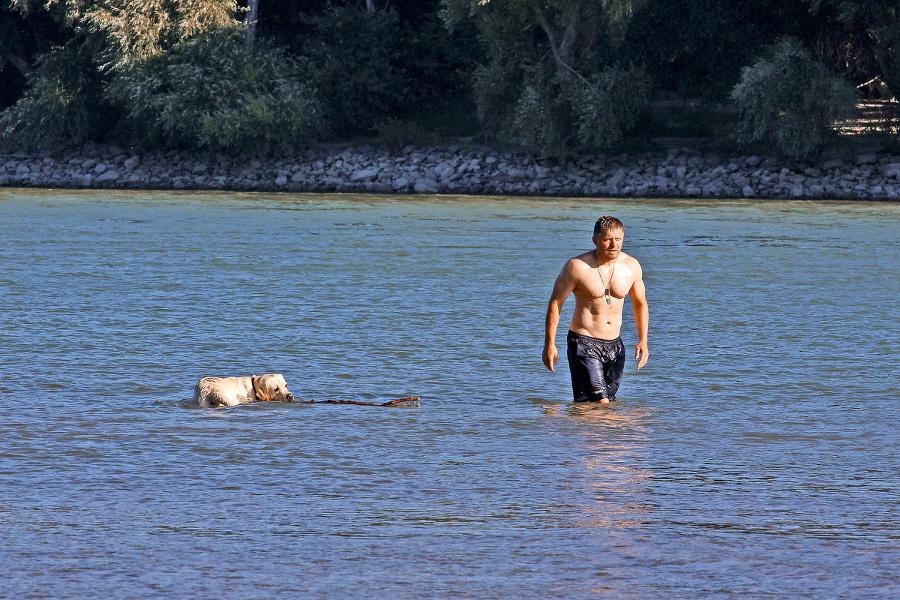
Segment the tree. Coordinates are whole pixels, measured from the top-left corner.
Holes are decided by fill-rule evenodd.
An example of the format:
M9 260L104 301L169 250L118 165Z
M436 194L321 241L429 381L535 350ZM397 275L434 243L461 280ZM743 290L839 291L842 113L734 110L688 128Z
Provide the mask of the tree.
M623 40L632 16L644 0L444 0L448 22L451 27L463 19L475 19L487 48L488 61L477 70L475 87L480 119L488 129L552 153L559 153L576 148L589 149L604 148L619 141L648 100L650 85L642 68L619 60L616 51Z
M732 92L732 98L740 110L741 120L738 130L738 140L745 144L761 141L772 143L784 154L805 157L821 149L832 132L831 126L836 119L850 115L855 104L855 90L843 80L830 74L822 63L815 60L795 38L784 37L769 48L766 54L752 65L743 69L741 79Z
M122 112L137 132L161 131L156 138L167 143L258 151L289 148L314 132L310 122L319 113L312 88L301 84L297 65L278 49L267 47L255 52L252 36L240 51L234 47L235 33L246 31L238 20L236 0L47 0L43 8L74 32L65 46L54 48L41 59L40 66L25 96L2 115L2 130L27 145L50 146L101 136L115 121L107 117ZM40 0L12 0L23 15L38 10ZM193 107L177 104L193 101L197 112L191 122L182 119ZM254 127L259 140L251 139Z

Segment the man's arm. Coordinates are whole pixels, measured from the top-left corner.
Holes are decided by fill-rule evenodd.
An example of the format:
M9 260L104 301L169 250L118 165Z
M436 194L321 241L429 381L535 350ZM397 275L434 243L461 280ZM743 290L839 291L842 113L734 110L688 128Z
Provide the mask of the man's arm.
M643 281L641 268L638 263L636 270L635 280L630 293L632 301L633 313L639 338L638 344L636 346L635 358L639 360L637 367L639 371L647 362L649 358L648 341L649 319L649 306L646 297L645 286Z
M553 291L548 306L545 321L545 337L542 358L544 364L550 371L555 371L554 367L558 362L558 351L555 344L555 336L561 313L561 309L565 301L575 288L576 280L573 271L575 262L571 259L564 267L554 283Z

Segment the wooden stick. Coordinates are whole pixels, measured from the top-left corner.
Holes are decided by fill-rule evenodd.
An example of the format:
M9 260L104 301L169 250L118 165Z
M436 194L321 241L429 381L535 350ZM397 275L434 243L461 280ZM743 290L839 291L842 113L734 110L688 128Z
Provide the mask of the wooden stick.
M378 404L378 403L360 401L344 400L308 400L298 402L309 404L315 403L324 404L346 404L366 406L379 406L384 407L393 406L407 402L420 402L420 397L407 397Z

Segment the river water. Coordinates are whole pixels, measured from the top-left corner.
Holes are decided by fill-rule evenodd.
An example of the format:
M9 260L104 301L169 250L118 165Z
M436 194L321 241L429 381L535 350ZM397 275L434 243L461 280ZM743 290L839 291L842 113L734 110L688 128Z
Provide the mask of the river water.
M900 596L900 486L898 377L900 205L827 202L688 201L33 191L0 189L0 399L0 598L611 598L791 598L892 599ZM625 250L642 261L651 310L650 363L638 373L630 355L618 404L573 405L564 356L555 375L540 364L543 317L553 280L566 259L590 247L591 224L601 214L616 214L627 224ZM200 377L283 372L293 393L305 399L378 401L420 395L419 408L275 403L216 410L192 408L186 403ZM623 339L632 354L636 336L627 301ZM558 337L560 349L574 300L568 301Z

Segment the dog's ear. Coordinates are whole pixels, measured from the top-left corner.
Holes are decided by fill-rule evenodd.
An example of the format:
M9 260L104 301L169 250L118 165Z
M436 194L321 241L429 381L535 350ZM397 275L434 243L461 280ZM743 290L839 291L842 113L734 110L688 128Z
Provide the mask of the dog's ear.
M271 401L273 397L272 393L265 376L257 377L255 376L255 388L257 400L265 402Z

